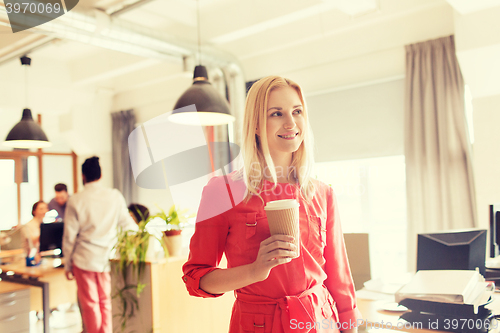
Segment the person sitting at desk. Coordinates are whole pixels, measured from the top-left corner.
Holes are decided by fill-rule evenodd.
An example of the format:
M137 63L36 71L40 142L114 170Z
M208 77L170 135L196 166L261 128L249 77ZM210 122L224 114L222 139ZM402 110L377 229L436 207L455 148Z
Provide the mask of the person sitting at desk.
M33 219L21 227L21 231L24 239L23 244L26 253L26 257L35 257L34 264L38 263L40 260L39 250L40 238L40 227L43 221L43 219L48 211L48 205L44 202L40 200L33 205L32 210ZM37 251L33 251L34 248ZM31 253L32 251L36 254Z
M148 208L143 205L134 203L133 203L128 206L128 209L131 216L138 225L140 221L145 221L149 218L150 214Z
M56 210L58 214L58 219L64 220L66 205L69 198L69 196L66 185L62 183L57 183L54 188L55 192L55 197L49 202L48 206L49 210Z

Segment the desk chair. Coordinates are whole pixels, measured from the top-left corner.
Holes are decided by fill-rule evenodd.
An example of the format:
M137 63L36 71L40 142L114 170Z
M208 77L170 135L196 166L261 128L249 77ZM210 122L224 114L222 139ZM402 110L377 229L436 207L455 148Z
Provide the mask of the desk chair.
M345 233L344 236L345 245L349 263L356 290L363 288L363 283L371 279L370 259L369 252L369 238L367 233Z
M24 249L23 244L24 246L24 239L21 231L19 230L16 231L12 233L12 229L10 230L2 230L2 232L4 232L9 235L10 241L10 242L6 244L1 246L1 250L9 250Z

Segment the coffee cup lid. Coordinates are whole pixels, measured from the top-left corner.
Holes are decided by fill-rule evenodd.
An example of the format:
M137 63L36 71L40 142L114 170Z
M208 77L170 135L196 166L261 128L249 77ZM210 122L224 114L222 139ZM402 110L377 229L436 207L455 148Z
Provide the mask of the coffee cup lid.
M271 201L267 203L264 209L267 210L279 210L293 208L298 208L300 205L298 201L294 199L283 199L285 200L281 200Z

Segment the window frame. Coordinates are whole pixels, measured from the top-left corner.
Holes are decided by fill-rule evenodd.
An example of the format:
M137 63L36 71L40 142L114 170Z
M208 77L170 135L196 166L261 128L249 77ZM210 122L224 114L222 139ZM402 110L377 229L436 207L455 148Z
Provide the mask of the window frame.
M21 225L21 194L22 172L22 159L32 156L37 157L38 161L39 194L39 200L43 200L43 156L67 156L72 158L72 163L73 185L74 193L78 192L77 169L77 159L78 157L74 151L70 153L42 152L44 151L39 148L36 152L27 150L25 151L18 150L12 151L0 151L0 159L14 160L15 165L14 170L15 175L14 180L17 187L17 205L18 225Z

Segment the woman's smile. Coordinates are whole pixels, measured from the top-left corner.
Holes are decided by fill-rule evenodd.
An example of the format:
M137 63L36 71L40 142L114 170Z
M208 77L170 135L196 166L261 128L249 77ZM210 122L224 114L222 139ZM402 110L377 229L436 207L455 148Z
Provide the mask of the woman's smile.
M290 133L278 135L280 138L288 140L292 140L294 139L298 136L299 132L290 132Z

